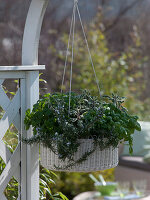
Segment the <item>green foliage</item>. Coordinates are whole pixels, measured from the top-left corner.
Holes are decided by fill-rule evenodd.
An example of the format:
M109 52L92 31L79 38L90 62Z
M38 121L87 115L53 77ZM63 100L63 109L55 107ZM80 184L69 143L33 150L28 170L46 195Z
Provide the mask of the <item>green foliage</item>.
M0 120L3 116L4 112L2 108L1 107L0 105Z
M46 169L41 167L40 176L40 200L45 200L43 199L50 200L68 200L68 198L60 192L58 192L54 194L52 193L51 188L54 184L55 187L54 188L56 187L55 183L53 179L53 177L57 178L56 174Z
M126 48L120 52L116 51L114 46L113 51L107 40L107 36L101 27L103 27L101 13L99 13L95 19L89 26L85 25L86 32L93 61L94 61L95 69L99 82L101 90L101 95L109 95L118 92L120 96L126 96L128 100L125 103L126 106L130 113L136 112L140 119L141 120L150 120L150 114L149 116L150 109L147 105L149 104L150 100L146 98L143 98L146 86L146 80L144 80L143 68L148 59L143 56L143 51L141 47L141 41L139 37L138 30L134 28L130 44ZM94 95L98 95L98 91L92 67L89 58L88 51L87 51L82 32L76 28L75 38L74 45L75 52L74 52L73 75L73 82L72 87L73 91L81 89L89 89ZM62 51L57 48L57 46L51 47L51 54L58 55L57 60L57 68L59 63L60 69L61 69L65 61L65 57ZM69 86L70 67L71 59L71 55L68 59L68 63L66 72L65 83L65 89L68 90ZM62 46L66 47L68 42L68 34L64 34L58 39ZM55 49L54 54L53 49Z
M90 173L71 173L61 172L57 172L57 178L54 178L56 182L57 185L53 187L52 185L54 192L61 191L70 199L72 199L77 195L80 193L90 191L94 191L95 189L93 181L90 179L88 175ZM98 178L98 175L101 174L102 174L105 180L108 181L114 181L114 169L108 169L110 170L106 170L98 172L94 172L93 175Z
M47 89L46 85L47 83L47 81L40 76L43 76L43 73L40 73L39 75L39 79L40 89L39 87L40 96L44 94Z
M46 95L35 104L32 111L28 110L26 112L25 121L26 129L29 129L32 124L34 135L30 138L23 141L29 144L36 143L41 143L51 149L54 153L58 153L60 159L64 160L68 158L70 162L66 168L86 160L88 156L96 150L97 146L102 150L110 146L117 147L120 141L127 141L129 144L129 149L131 154L133 150L132 147L132 135L135 130L142 130L139 124L137 121L138 117L129 115L128 113L122 105L124 100L118 96L113 94L112 97L106 96L104 97L108 99L108 103L102 99L99 99L93 96L87 91L82 91L82 94L71 93L71 97L69 93L63 94L57 93L50 95L51 94ZM80 145L80 139L93 139L94 143L94 147L84 154L79 160L76 161L72 158ZM69 101L70 103L70 111L69 108Z
M19 186L17 181L16 181L14 177L13 177L8 184L6 188L4 193L8 200L16 200L18 197L18 186Z
M122 96L126 96L128 100L126 102L126 106L131 113L135 112L139 115L141 120L148 119L150 115L146 115L140 110L148 111L145 109L145 105L142 99L143 94L145 86L145 81L143 75L142 68L147 59L143 57L141 48L136 43L137 39L130 44L124 52L114 52L110 51L109 46L108 48L107 40L104 34L101 30L97 28L99 24L96 22L91 25L91 29L87 31L91 52L95 66L95 68L100 85L101 89L101 94L109 95L109 94L118 92ZM87 88L91 90L94 94L98 92L95 80L93 70L89 61L88 55L84 45L80 42L83 40L81 35L77 33L78 38L76 41L76 46L79 46L77 56L74 60L74 69L79 69L74 71L74 76L73 78L74 82L73 89L83 88L81 89Z
M18 142L18 132L16 128L15 128L13 124L12 124L8 130L7 131L3 139L4 142L7 146L11 153L14 153L12 152L16 149Z
M5 164L3 160L2 159L1 157L0 160L0 176L1 174L2 173L4 168L5 168Z
M55 178L57 181L57 177L56 174L41 167L40 172L40 180L39 178L40 184L40 200L68 200L68 198L60 192L52 193L51 188L52 187L56 192L55 186L56 188L56 185L53 179ZM13 177L8 184L4 192L4 193L8 200L16 200L18 196L18 183L15 179L14 177ZM5 164L1 158L0 159L0 176L3 171L5 167Z

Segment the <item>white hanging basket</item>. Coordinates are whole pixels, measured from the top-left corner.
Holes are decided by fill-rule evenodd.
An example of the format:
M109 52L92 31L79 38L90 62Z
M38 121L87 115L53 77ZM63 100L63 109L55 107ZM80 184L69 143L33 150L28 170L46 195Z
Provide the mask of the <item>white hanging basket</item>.
M116 167L118 164L118 148L110 147L101 151L100 151L99 147L88 157L86 158L88 159L79 164L75 164L75 165L69 168L65 169L65 167L69 164L67 158L64 162L57 157L59 156L54 153L48 148L41 145L40 149L41 161L42 166L48 169L58 171L80 172L87 172L104 170ZM74 160L77 160L81 158L84 153L89 152L92 148L93 150L93 140L91 139L81 139L80 141L80 145L77 152L74 156ZM56 166L63 169L58 170L55 166Z

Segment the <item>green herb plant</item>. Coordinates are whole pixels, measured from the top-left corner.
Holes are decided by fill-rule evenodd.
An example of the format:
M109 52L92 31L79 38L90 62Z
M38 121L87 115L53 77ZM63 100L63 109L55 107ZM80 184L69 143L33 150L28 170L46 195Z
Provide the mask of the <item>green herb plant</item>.
M54 153L58 154L59 158L64 161L67 157L69 161L68 167L67 165L66 168L71 166L76 163L80 163L87 159L88 156L96 150L97 146L102 150L111 146L117 147L120 142L125 141L129 143L129 150L131 154L133 150L132 147L132 135L135 130L141 130L140 124L137 121L139 117L129 115L128 112L122 105L125 99L113 94L111 97L107 96L101 99L93 96L87 91L83 91L79 94L73 92L71 93L70 110L69 109L69 93L62 93L47 94L35 104L32 111L28 110L26 111L25 124L27 131L32 124L34 135L28 139L23 139L23 141L29 144L36 143L40 143L51 149ZM78 149L80 145L80 139L93 139L94 147L90 151L85 153L80 159L75 161L73 158ZM106 101L103 99L106 98Z

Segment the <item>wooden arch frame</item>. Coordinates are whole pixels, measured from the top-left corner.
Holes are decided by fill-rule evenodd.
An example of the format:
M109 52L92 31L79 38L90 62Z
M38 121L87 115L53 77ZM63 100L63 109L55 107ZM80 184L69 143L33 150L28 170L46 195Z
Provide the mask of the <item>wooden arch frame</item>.
M1 133L0 134L0 155L3 159L6 165L0 177L0 200L6 200L4 193L4 191L12 176L15 176L19 184L18 193L18 200L39 200L39 145L32 145L32 146L24 144L21 140L18 140L18 145L15 151L11 154L9 150L2 140L2 139L6 132L9 128L12 122L17 127L20 137L30 137L32 134L32 129L26 131L24 127L24 120L26 109L32 108L39 98L39 70L45 69L45 66L41 65L38 65L38 50L41 28L43 19L49 0L32 0L30 6L27 17L24 32L22 48L22 66L0 66L0 106L5 110L5 114L3 116L0 120ZM3 89L2 85L5 79L19 79L18 90L13 100L9 100Z
M38 63L38 50L40 35L43 19L46 9L48 5L49 0L32 0L28 13L25 26L23 41L22 48L22 65L37 65Z
M38 65L38 51L39 43L41 28L43 20L44 15L49 2L49 0L32 0L30 6L27 17L24 32L22 48L22 65ZM22 197L24 197L20 200L39 200L39 147L35 145L33 149L29 146L25 146L24 148L26 151L26 155L22 152L22 157L26 156L26 178L25 184L26 188L25 193ZM34 93L35 87L34 89L30 86L33 82L33 77L35 77L34 80L34 84L36 88L39 82L38 78L39 72L35 73L35 71L29 71L26 75L26 104L27 108L32 108L33 104L37 101L38 97L39 90L37 87L35 92ZM32 131L29 131L28 135L32 135Z

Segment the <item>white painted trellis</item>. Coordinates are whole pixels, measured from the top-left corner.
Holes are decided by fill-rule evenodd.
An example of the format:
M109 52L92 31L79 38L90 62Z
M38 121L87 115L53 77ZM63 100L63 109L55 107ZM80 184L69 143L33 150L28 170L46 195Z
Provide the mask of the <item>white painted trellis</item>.
M46 66L38 65L38 47L41 27L45 11L48 4L48 0L32 0L29 10L26 22L23 41L22 50L22 66L0 66L0 105L5 112L0 122L0 156L6 164L6 166L2 173L0 177L0 200L6 200L4 193L6 187L13 175L19 183L19 189L18 200L39 200L39 145L34 145L30 146L23 143L19 141L16 150L11 154L7 147L2 140L6 132L9 128L12 122L18 130L20 136L31 136L33 130L29 130L27 133L24 129L24 120L25 112L27 108L32 108L33 104L38 100L39 96L39 70L43 70ZM11 100L8 98L2 87L2 85L5 79L19 79L19 87L17 92L13 99Z

